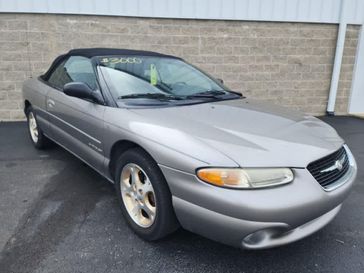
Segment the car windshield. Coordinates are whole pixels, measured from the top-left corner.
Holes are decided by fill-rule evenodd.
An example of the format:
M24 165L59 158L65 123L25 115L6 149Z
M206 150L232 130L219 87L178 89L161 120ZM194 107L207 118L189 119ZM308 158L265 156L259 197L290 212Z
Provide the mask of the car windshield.
M239 97L239 95L228 90L222 83L191 65L178 58L147 56L106 56L98 58L100 69L106 80L107 84L113 95L117 100L142 99L162 100L166 101L197 100L207 100L226 99L232 96Z

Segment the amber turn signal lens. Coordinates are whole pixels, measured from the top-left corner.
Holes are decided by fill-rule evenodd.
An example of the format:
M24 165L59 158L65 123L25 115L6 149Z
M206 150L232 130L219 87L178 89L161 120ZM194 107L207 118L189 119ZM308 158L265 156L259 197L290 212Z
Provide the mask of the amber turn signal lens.
M221 171L216 170L212 169L202 169L197 172L198 177L202 180L209 183L220 186L223 186L224 184L223 180L222 179Z
M219 168L206 168L197 170L197 175L199 179L208 183L218 186L222 186L232 188L257 188L270 187L290 183L294 179L293 172L288 168Z

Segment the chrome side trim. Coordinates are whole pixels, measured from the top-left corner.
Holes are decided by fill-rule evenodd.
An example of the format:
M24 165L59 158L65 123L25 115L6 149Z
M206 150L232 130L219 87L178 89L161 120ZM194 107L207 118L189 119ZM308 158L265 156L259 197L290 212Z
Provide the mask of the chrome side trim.
M55 115L47 111L44 111L43 109L39 109L43 112L44 112L49 115L60 121L70 127L75 130L99 144L103 143L99 140L91 136L83 131L79 129L73 125L67 122Z
M104 152L103 151L103 150L99 148L95 145L90 142L89 141L88 146L100 153Z
M335 182L323 188L326 192L332 191L338 188L349 181L353 179L353 177L355 177L357 171L357 167L354 156L353 155L350 150L346 144L343 145L343 146L345 150L348 157L349 164L349 168L345 175Z

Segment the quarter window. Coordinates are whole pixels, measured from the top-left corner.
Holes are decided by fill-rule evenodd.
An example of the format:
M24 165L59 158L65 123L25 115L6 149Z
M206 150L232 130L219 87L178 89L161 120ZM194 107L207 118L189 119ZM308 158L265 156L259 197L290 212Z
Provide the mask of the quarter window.
M48 82L52 85L60 89L62 89L64 85L70 82L83 82L87 84L94 90L97 88L96 78L91 61L87 58L79 56L71 56L71 57L62 62L53 72L49 77Z

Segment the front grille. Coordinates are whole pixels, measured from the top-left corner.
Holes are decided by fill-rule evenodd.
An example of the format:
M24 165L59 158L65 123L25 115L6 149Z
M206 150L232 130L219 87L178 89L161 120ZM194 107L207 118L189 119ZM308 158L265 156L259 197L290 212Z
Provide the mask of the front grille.
M344 147L335 152L325 157L315 161L309 164L307 168L312 175L318 182L322 187L327 188L334 183L344 176L349 169L349 161L348 156Z

